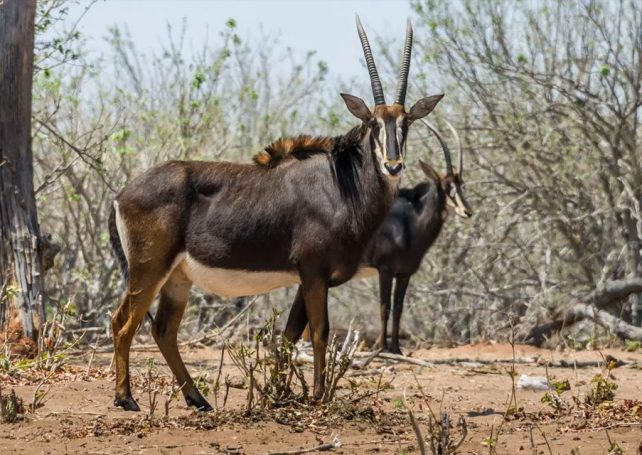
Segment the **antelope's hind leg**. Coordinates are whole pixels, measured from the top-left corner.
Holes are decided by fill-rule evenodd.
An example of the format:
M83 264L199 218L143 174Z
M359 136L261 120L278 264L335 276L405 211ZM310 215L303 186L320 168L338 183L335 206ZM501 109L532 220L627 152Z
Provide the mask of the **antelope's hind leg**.
M129 357L131 344L136 331L143 320L164 278L162 268L151 265L147 267L138 266L130 269L130 278L127 290L123 294L121 302L112 316L112 327L114 342L114 355L116 375L116 385L114 405L122 407L129 411L140 411L139 406L133 398L131 393L129 367Z
M182 360L177 343L177 333L184 313L192 283L181 270L175 269L161 290L159 306L152 324L152 334L160 350L173 373L188 405L196 408L200 411L209 411L213 409L196 387Z

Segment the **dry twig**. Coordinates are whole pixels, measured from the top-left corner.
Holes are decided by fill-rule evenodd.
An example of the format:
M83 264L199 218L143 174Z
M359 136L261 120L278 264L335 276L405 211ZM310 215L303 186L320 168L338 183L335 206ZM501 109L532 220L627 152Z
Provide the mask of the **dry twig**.
M269 452L268 455L298 455L307 453L316 452L329 451L341 447L341 442L338 435L334 435L331 442L322 444L317 446L305 449L300 449L289 451L285 451Z

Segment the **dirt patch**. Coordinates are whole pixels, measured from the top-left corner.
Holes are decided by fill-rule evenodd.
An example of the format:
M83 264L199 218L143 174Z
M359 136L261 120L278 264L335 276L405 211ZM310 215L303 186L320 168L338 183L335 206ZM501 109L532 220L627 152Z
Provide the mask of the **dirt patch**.
M459 360L456 364L440 363L428 368L376 359L366 371L352 370L339 391L346 398L353 387L372 394L353 403L324 406L297 405L244 414L245 390L230 388L225 406L221 389L217 397L218 413L199 414L185 407L182 400L170 400L171 379L163 361L156 352L133 352L132 358L135 389L134 394L142 408L141 413L128 413L113 407L113 377L109 370L110 355L95 356L93 369L87 371L82 357L74 359L56 373L36 373L28 368L0 373L3 394L13 388L28 410L37 388L47 391L40 406L14 423L0 423L0 453L239 453L254 454L310 448L330 443L336 435L342 447L332 449L330 453L420 453L403 402L404 393L418 420L425 438L428 432L428 405L435 414L449 413L454 430L460 415L467 420L468 434L459 453L489 453L491 445L499 453L532 453L531 437L538 453L561 453L577 449L582 454L608 453L609 446L614 443L630 454L638 453L642 439L641 421L642 373L636 366L642 361L642 354L615 350L571 352L564 353L519 346L515 355L524 362L515 366L517 375L543 376L568 381L571 389L560 394L566 407L558 410L541 401L544 391L517 389L517 407L509 418L505 418L513 383L509 373L512 348L506 345L476 345L446 349L421 350L412 353L412 357L434 361ZM193 377L201 376L210 386L217 373L221 351L199 348L184 355ZM597 406L585 405L597 374L604 374L616 387L613 400ZM149 394L143 387L146 366L150 357L156 360L159 379L157 403L153 418L149 417ZM223 364L222 376L233 383L240 375L227 359ZM604 360L608 354L628 364L608 372ZM545 365L559 363L563 359L569 365L595 362L595 366L556 368ZM390 387L380 390L381 381L391 383ZM213 390L208 400L214 404ZM311 376L311 366L305 369Z

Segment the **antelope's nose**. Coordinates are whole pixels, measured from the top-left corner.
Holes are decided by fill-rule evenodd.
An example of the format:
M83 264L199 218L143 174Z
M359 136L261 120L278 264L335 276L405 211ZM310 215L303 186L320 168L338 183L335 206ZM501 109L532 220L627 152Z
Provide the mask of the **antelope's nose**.
M397 161L393 162L385 162L384 165L386 169L389 173L391 176L395 176L403 169L403 165L400 161Z

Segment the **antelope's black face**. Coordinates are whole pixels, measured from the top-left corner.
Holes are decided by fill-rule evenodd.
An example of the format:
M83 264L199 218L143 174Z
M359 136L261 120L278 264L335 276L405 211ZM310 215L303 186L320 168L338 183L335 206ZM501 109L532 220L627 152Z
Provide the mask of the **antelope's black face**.
M426 127L431 131L440 143L446 163L447 168L447 172L445 176L441 176L428 164L420 159L420 165L425 174L440 185L446 196L446 202L447 206L452 207L456 214L464 218L470 218L473 214L464 195L463 166L464 163L461 142L455 128L447 121L445 123L451 131L457 145L457 150L459 158L459 172L456 172L453 166L450 151L448 146L437 129L426 120L422 120Z
M473 213L464 195L465 186L460 174L453 170L452 174L440 175L436 172L432 166L422 160L419 160L420 166L426 176L440 185L446 196L446 205L454 210L457 215L463 218L471 218Z
M405 166L404 162L408 130L412 122L429 114L444 95L438 95L424 98L414 105L409 112L405 111L404 106L399 104L375 106L374 112L370 111L363 100L352 95L342 94L348 108L353 115L362 120L368 128L369 142L379 164L381 173L394 181L399 178Z
M399 177L404 167L405 147L407 134L410 121L402 106L398 105L390 106L377 106L373 115L369 122L371 131L372 143L374 147L374 151L383 174L392 178Z
M408 129L412 122L429 114L444 95L438 95L424 98L418 101L407 113L404 107L405 103L412 47L413 33L411 24L408 20L398 79L397 90L394 103L390 105L386 104L383 88L379 78L370 46L364 29L357 15L357 28L371 82L375 104L374 112L370 111L362 99L346 94L341 95L351 113L362 121L368 127L366 139L377 159L382 174L394 181L398 181L404 167L405 147Z

